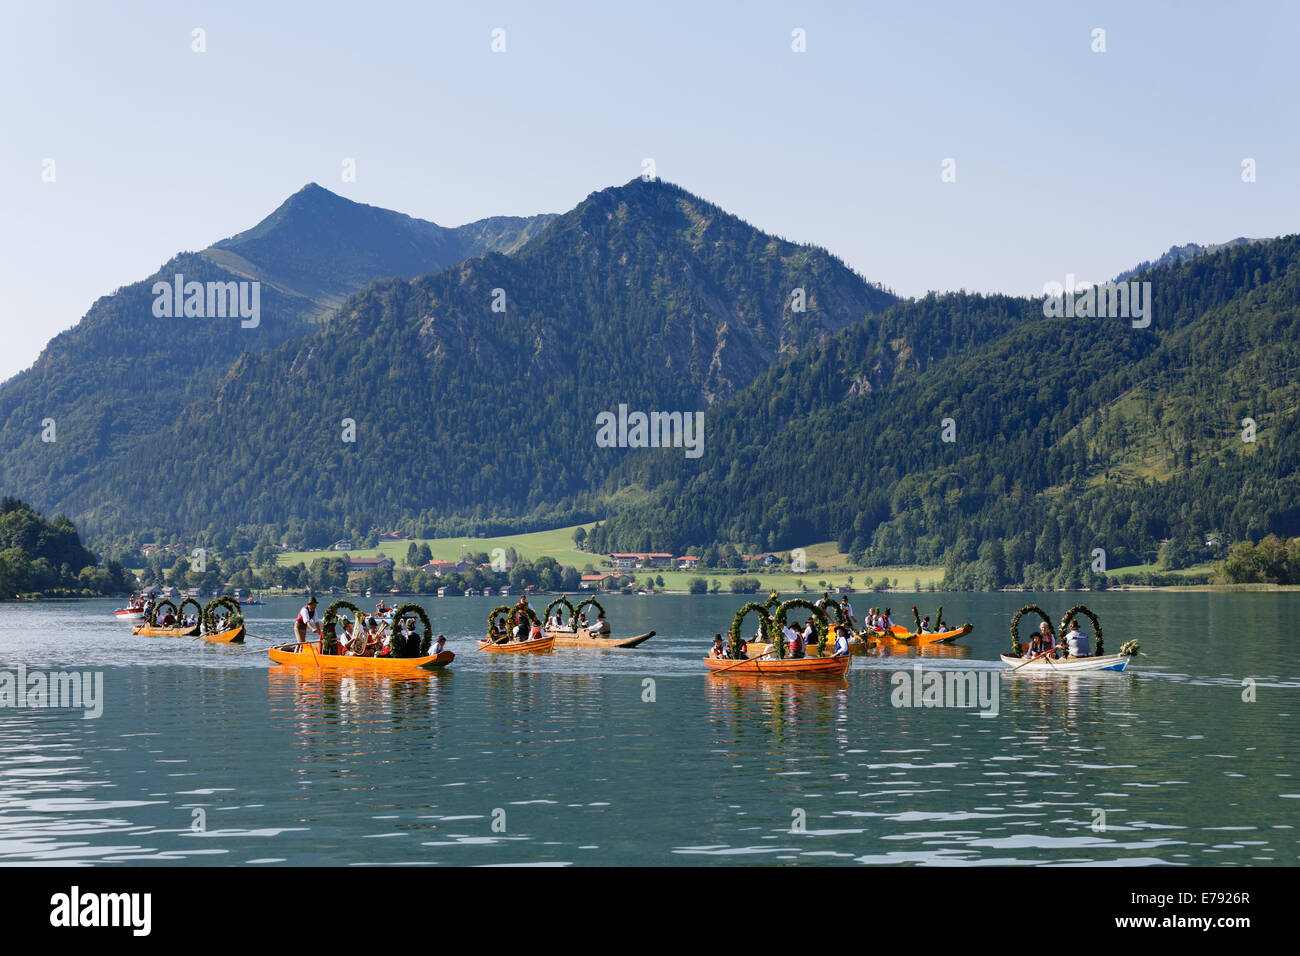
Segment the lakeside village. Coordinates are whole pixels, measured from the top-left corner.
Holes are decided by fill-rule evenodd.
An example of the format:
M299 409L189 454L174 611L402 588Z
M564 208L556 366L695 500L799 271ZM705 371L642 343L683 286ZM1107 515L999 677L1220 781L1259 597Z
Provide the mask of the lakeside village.
M706 568L710 577L692 578L674 589L662 575L705 571L705 559L697 555L675 555L664 552L619 552L595 556L581 569L547 556L522 560L513 548L477 552L467 549L457 561L434 558L427 543L412 541L402 562L377 552L374 556L354 556L353 542L343 538L330 546L337 554L294 563L280 563L281 548L257 548L251 555L222 558L197 548L187 553L183 545L141 545L142 568L137 571L138 590L167 597L204 597L225 593L244 599L256 593L463 596L504 596L540 592L570 593L587 592L646 594L674 590L691 593L758 593L763 583L746 572L788 573L792 578L789 590L809 591L819 589L842 594L855 591L855 576L838 585L814 578L819 569L814 561L798 567L789 555L728 553ZM856 582L859 588L882 591L901 587L901 580L864 578ZM380 543L411 540L399 531L379 535Z

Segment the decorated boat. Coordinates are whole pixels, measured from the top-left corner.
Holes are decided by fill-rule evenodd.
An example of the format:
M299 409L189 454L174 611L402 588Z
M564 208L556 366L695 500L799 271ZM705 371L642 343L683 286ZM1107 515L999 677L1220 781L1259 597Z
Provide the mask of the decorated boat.
M555 638L553 634L543 631L539 637L523 641L511 640L511 634L514 627L521 619L526 619L530 625L541 626L536 614L527 604L511 606L498 606L489 614L487 635L478 644L479 649L491 653L512 653L549 652L554 648Z
M198 608L198 617L201 618L202 608L193 598L187 598L179 608L169 600L165 599L159 602L152 610L144 622L132 628L132 635L159 637L191 637L199 633L200 621L190 625L176 624L164 626L158 622L168 619L169 614L172 620L181 621L183 608L192 603Z
M365 616L355 605L345 600L337 600L327 608L322 624L322 636L320 642L282 645L268 649L269 657L276 662L304 668L381 672L410 672L417 669L432 670L444 667L454 659L454 652L444 650L437 654L430 654L433 639L432 628L427 614L419 604L409 603L391 609L392 623L385 654L368 653L366 648L375 649L359 635L349 641L348 632L357 633ZM342 616L344 610L352 614L352 622L346 623Z
M213 599L203 608L201 638L202 642L235 644L243 642L245 635L244 621L239 603L234 597L222 596Z
M448 666L454 659L454 652L444 651L439 654L416 657L373 657L322 653L318 642L272 647L268 649L269 658L277 663L300 668L378 672L410 671L422 669L433 670Z
M709 672L720 674L775 676L842 676L849 670L852 660L848 655L832 656L830 644L830 623L824 608L800 598L796 598L777 605L775 614L768 614L768 605L752 602L744 605L733 618L727 650L729 656L721 658L710 656L703 659ZM789 612L795 608L802 608L810 613L817 639L816 646L808 649L807 656L796 658L788 657L789 650L783 631ZM745 617L752 613L758 615L760 635L765 639L748 643L743 657L741 633Z
M1121 653L1112 655L1082 657L1082 658L1067 657L1059 659L1048 657L1034 660L1002 654L1000 659L1019 673L1031 672L1036 673L1060 673L1064 674L1088 671L1124 671L1132 657Z
M1016 611L1011 620L1011 654L1000 655L1000 659L1011 668L1009 673L1066 674L1094 671L1124 672L1131 659L1139 653L1138 640L1131 640L1122 645L1119 654L1105 655L1102 628L1096 615L1084 605L1077 605L1069 609L1060 621L1059 631L1053 630L1051 619L1043 609L1036 605L1028 605ZM1021 619L1027 613L1037 614L1045 622L1055 646L1058 634L1064 634L1072 621L1083 615L1092 623L1096 642L1095 653L1085 656L1070 656L1065 647L1057 646L1040 653L1031 653L1034 649L1029 642L1021 643L1018 626Z
M582 626L575 626L576 621L583 608L593 606L600 617L604 617L604 609L594 597L587 597L576 608L563 596L551 602L546 608L545 617L547 622L546 633L552 636L556 647L581 647L602 649L633 648L649 640L656 632L652 631L626 638L615 638ZM550 625L553 612L561 606L568 610L568 620L557 628Z
M969 622L959 628L936 632L909 631L905 628L894 630L888 633L870 629L865 630L858 635L865 642L927 645L951 643L973 631L973 625Z
M704 658L705 665L713 673L725 672L736 675L805 676L843 676L852 664L849 656L835 657L814 657L795 659L751 658L741 662L726 659Z
M921 619L917 608L914 604L911 608L915 626L910 630L902 625L894 624L888 629L866 628L858 634L859 640L869 646L881 646L891 644L926 645L951 643L973 631L973 625L969 622L958 628L945 628L941 630L926 630L926 624L931 620L927 617L925 623ZM943 606L939 606L934 619L937 625L943 621Z

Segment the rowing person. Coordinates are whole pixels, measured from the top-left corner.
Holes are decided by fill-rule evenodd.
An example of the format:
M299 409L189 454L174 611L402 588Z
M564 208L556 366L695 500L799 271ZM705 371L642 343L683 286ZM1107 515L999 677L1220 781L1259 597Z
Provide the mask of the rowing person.
M446 639L445 635L439 634L436 642L430 653L435 656L440 655L446 649Z
M296 641L300 644L306 643L306 636L308 628L314 631L318 637L323 638L321 627L316 617L317 598L313 594L304 606L300 611L295 619L294 626Z
M933 633L930 622L930 617L926 614L921 623L919 633L926 634Z
M835 632L836 635L833 656L837 657L846 656L850 653L847 634L848 629L844 626L840 625L835 625Z
M610 626L603 616L603 614L599 614L596 624L589 630L590 636L595 639L610 633Z

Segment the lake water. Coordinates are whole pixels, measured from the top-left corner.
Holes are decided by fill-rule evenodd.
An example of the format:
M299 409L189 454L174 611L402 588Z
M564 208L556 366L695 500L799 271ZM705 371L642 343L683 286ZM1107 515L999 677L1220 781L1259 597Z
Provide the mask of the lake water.
M699 659L741 602L733 596L608 597L604 602L617 636L657 630L642 648L607 652L561 649L547 655L485 655L475 649L491 598L429 598L422 601L458 656L449 669L403 679L320 675L271 665L255 639L242 648L134 635L111 615L115 600L0 605L0 667L102 672L104 702L97 720L72 710L0 709L0 863L228 864L978 864L1039 863L1296 865L1300 814L1300 674L1292 632L1300 615L1300 594L1106 593L1089 595L935 594L883 596L902 622L912 601L976 627L948 656L922 660L927 669L1001 670L1011 612L1032 600L1057 616L1078 599L1099 612L1109 653L1136 636L1143 647L1127 674L996 677L997 717L981 717L976 709L894 707L890 676L916 661L857 656L846 679L763 680L706 675ZM250 632L287 639L300 600L277 599L247 610ZM881 596L854 595L858 614Z

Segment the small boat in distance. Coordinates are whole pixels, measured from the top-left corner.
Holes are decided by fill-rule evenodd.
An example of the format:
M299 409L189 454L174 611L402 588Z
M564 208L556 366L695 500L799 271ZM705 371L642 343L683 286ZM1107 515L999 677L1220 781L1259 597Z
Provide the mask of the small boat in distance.
M972 632L974 625L967 623L960 628L947 630L942 632L912 632L898 625L894 625L889 633L877 630L867 629L857 635L866 642L887 643L904 643L921 645L950 643Z

